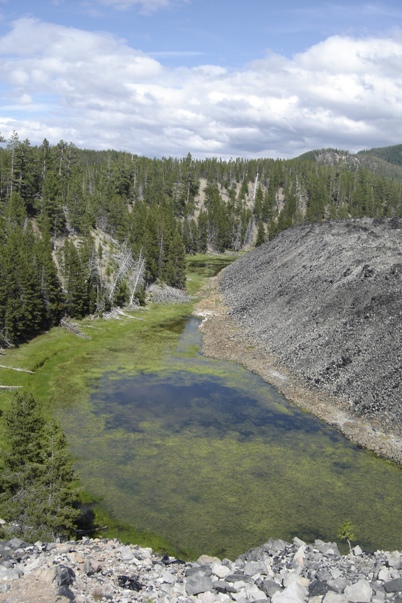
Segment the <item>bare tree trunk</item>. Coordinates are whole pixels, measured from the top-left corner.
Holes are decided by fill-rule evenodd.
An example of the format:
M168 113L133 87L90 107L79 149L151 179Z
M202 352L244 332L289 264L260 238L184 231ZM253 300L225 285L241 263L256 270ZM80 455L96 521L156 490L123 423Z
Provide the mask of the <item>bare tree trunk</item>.
M255 204L256 195L258 184L259 174L257 170L257 172L254 187L253 197L253 201Z
M115 292L117 286L124 278L131 269L132 271L133 263L133 259L131 250L127 248L127 244L124 244L120 253L116 254L115 259L117 263L118 267L115 273L111 283L109 287L108 297L110 302L113 304L113 300Z
M137 263L136 262L136 267L133 273L133 279L131 283L130 299L129 304L130 306L133 305L134 298L137 288L137 286L143 284L143 280L145 268L145 258L142 253L142 249L141 249Z
M2 365L0 365L0 368L2 368L16 371L29 373L34 374L34 372L26 369L18 368Z

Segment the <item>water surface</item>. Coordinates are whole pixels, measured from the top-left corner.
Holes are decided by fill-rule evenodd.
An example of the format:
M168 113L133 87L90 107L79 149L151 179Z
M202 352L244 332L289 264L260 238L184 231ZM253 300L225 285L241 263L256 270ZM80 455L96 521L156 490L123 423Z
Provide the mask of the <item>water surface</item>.
M402 520L400 510L402 492L400 468L358 448L336 431L312 416L289 404L284 397L257 376L234 364L205 358L197 352L200 341L197 319L192 318L185 323L167 325L166 335L178 332L176 348L167 345L162 371L108 372L94 385L90 410L78 409L63 420L80 463L83 480L91 491L104 497L105 505L111 513L143 530L149 530L163 535L179 550L191 555L205 553L233 557L273 537L291 540L294 535L312 542L314 538L333 541L341 524L348 518L354 525L359 544L368 549L402 549ZM145 337L137 345L148 345Z

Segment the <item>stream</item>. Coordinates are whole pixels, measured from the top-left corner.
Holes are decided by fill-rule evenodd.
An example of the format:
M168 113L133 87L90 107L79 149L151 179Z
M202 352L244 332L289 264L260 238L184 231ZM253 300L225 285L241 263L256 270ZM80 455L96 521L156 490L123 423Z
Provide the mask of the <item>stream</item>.
M93 385L89 406L69 411L62 421L78 463L81 477L89 491L102 498L106 509L114 516L143 530L160 534L186 556L197 556L203 553L232 558L272 537L290 540L295 536L310 542L317 538L334 541L344 520L350 520L355 528L356 542L364 549L402 549L402 515L399 510L402 498L401 469L393 463L380 459L351 443L336 430L294 406L259 377L234 364L203 357L199 352L201 341L198 318L190 317L184 321L163 325L166 336L176 333L176 345L167 344L161 370L123 371L106 372ZM145 333L135 346L148 345Z

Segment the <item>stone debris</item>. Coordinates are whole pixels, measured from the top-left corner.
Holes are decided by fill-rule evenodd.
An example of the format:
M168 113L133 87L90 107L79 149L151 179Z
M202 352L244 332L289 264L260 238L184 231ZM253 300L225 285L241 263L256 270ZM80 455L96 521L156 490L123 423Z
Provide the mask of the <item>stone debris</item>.
M310 545L295 537L292 543L272 539L260 547L250 550L233 561L204 555L194 562L184 562L136 545L125 545L115 539L88 539L59 543L41 543L30 544L16 538L0 543L0 601L10 603L51 603L73 601L77 603L101 602L124 603L246 603L250 602L295 603L402 603L402 553L398 551L365 553L357 545L346 557L340 554L336 543L325 543L319 540Z
M293 374L304 380L310 389L333 397L339 401L339 408L351 416L371 424L374 438L378 429L388 436L402 437L402 389L401 370L402 328L402 220L397 218L368 219L364 218L301 226L281 232L275 239L257 248L223 270L220 284L224 303L251 343L268 355L272 355ZM399 452L393 454L386 450L387 438L384 438L384 449L377 452L401 462ZM361 441L361 437L356 432L355 441Z

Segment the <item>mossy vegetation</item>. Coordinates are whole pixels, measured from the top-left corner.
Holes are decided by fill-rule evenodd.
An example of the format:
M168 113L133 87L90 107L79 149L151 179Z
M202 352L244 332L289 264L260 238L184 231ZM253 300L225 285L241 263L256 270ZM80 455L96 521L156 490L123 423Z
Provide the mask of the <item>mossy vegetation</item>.
M175 549L172 544L159 535L151 532L142 532L130 524L118 519L106 511L102 498L97 497L85 490L81 495L81 516L78 528L78 536L85 534L92 537L101 537L116 538L125 543L134 543L144 547L149 547L161 553L166 553L180 557L180 551Z
M199 354L200 339L196 319L189 320L192 305L154 306L120 320L85 320L80 323L81 330L93 339L83 339L57 328L25 345L8 352L1 364L35 370L34 374L12 372L2 368L2 383L23 385L45 404L48 412L60 419L68 436L85 491L81 502L91 513L92 525L109 528L96 534L114 536L186 558L193 558L202 553L233 557L273 536L290 540L296 535L309 541L319 538L336 541L339 527L347 516L355 527L356 541L364 548L399 549L402 524L399 509L402 492L400 468L358 449L335 431L299 409L293 407L255 375L229 363L207 359ZM199 274L194 277L194 292L201 285L205 277ZM11 393L1 392L1 403L6 406Z
M36 398L40 399L45 407L51 409L60 406L75 404L81 399L85 399L94 379L106 370L133 370L139 367L143 369L147 367L156 369L160 362L160 356L166 346L177 338L174 333L169 331L169 326L183 320L191 311L191 305L154 306L149 310L133 313L134 319L124 318L120 320L84 320L80 322L80 329L92 339L81 338L58 327L26 344L7 352L3 365L35 371L31 374L1 368L1 385L18 385L30 390ZM3 391L0 396L3 406L11 398L12 392ZM147 340L147 344L138 355L137 338L141 341ZM167 337L162 341L159 334L166 329Z
M289 540L296 535L309 541L319 538L336 541L338 528L347 514L356 527L357 542L364 548L397 548L400 528L398 510L401 491L400 470L391 463L385 463L353 446L335 431L299 410L286 405L275 391L271 390L256 377L224 363L215 374L191 371L191 360L187 359L179 372L175 358L171 371L138 374L116 380L114 375L105 375L92 395L92 409L80 408L66 418L65 426L70 433L85 483L102 497L109 512L144 531L153 531L168 540L180 556L196 556L204 552L232 557L273 537Z
M214 276L226 266L237 259L242 254L239 253L235 254L198 254L187 256L187 271L188 275L187 280L187 290L190 295L196 295L201 287L204 283L206 278Z
M131 313L132 317L115 320L85 319L79 322L79 328L90 338L80 338L60 327L56 327L27 343L3 353L1 358L0 381L3 386L18 387L18 390L0 389L0 415L10 406L14 391L29 391L41 402L45 415L58 417L67 409L87 408L90 392L105 371L116 371L116 378L120 378L124 372L160 370L182 331L185 320L190 314L194 305L190 304L162 305L155 304ZM123 541L128 540L174 553L178 552L174 547L161 537L148 531L144 534L108 513L105 504L86 489L81 490L82 505L86 505L89 499L94 521L92 527L106 524L110 527L107 533L111 537L118 533ZM215 273L233 260L232 256L205 255L191 256L188 292L194 297L205 282L207 275ZM182 350L186 357L195 356L200 346L195 345L190 349ZM0 437L0 448L6 448L5 437ZM198 266L191 272L192 260ZM88 435L92 429L88 422ZM14 371L15 367L24 371Z

